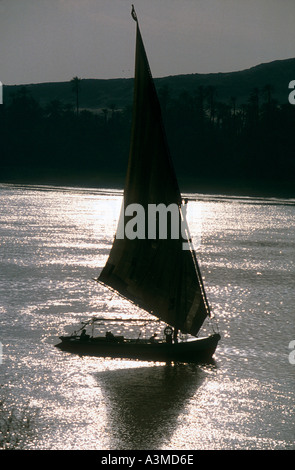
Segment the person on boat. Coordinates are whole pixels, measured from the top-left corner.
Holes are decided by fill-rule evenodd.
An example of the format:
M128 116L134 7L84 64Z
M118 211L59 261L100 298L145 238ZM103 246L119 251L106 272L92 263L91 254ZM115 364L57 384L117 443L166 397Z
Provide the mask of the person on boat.
M171 344L172 344L172 337L173 329L169 326L167 326L164 330L165 337L166 341L166 343Z
M108 342L109 341L115 341L115 337L112 332L106 332L105 336Z
M84 341L89 339L89 335L86 334L86 329L83 329L80 336L80 340L84 340Z
M173 334L173 340L175 344L178 343L178 334L179 330L176 328L175 327Z
M152 335L153 336L149 338L149 341L152 343L156 342L156 338L157 334L155 333L156 334Z

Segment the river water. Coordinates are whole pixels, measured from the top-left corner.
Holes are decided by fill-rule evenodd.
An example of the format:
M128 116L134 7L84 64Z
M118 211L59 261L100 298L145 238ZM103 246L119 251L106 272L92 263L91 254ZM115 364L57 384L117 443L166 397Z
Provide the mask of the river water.
M295 449L295 369L290 342L295 340L294 314L295 300L295 200L232 197L189 194L188 220L203 275L209 301L216 317L222 338L215 355L215 364L208 366L180 365L81 357L62 352L54 347L59 336L79 327L81 322L95 315L136 316L136 308L93 281L106 261L115 231L122 198L120 191L110 190L0 184L1 207L0 236L1 249L0 302L2 353L0 363L1 391L8 409L32 415L32 432L22 443L25 449L163 450L232 449Z

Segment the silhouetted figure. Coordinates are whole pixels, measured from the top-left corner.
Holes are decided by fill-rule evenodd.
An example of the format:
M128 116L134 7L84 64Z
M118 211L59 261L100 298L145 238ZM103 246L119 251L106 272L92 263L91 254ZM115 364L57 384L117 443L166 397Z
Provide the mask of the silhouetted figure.
M171 327L169 326L167 326L164 330L165 337L166 339L166 343L171 344L172 344L172 335L173 331Z
M178 331L180 331L176 328L175 327L173 334L173 339L174 343L178 343Z
M165 335L166 339L166 343L171 344L172 344L172 333L166 333Z
M105 336L106 336L107 341L115 341L115 335L114 337L113 333L109 332L106 332Z
M86 329L83 329L80 336L80 340L85 341L89 339L89 335L86 334Z
M156 333L148 340L152 343L154 343L156 340L157 333L156 335Z

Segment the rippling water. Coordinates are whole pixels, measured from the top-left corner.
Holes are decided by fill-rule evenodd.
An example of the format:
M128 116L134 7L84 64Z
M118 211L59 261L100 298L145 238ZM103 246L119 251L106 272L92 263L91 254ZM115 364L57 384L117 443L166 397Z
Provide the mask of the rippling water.
M26 449L145 449L149 450L178 449L295 449L294 403L295 387L295 366L289 362L289 342L295 339L294 316L295 294L295 200L287 200L214 197L189 194L188 219L204 277L209 300L218 321L222 339L216 352L216 365L208 367L188 365L167 366L162 364L80 357L64 353L54 347L60 334L67 333L80 326L80 321L98 314L135 315L135 307L118 298L90 279L98 275L106 260L115 230L121 203L121 193L116 191L38 186L4 185L0 186L1 208L0 233L1 250L0 301L2 357L0 368L2 389L7 405L16 410L26 409L34 416L32 437L25 442ZM134 335L139 333L134 326Z

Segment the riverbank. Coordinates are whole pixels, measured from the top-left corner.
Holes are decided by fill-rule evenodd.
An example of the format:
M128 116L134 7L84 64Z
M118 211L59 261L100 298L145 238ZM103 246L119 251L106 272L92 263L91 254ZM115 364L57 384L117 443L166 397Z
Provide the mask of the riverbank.
M285 198L295 198L295 185L289 181L285 182L281 181L269 181L254 179L231 179L227 180L221 179L200 179L181 175L178 179L180 189L182 193L197 193L230 196L268 197ZM0 183L60 186L73 187L98 188L113 189L123 190L125 178L125 174L121 173L112 174L107 172L88 173L84 172L68 174L64 174L60 172L51 172L45 173L42 171L31 172L19 171L14 173L10 172L5 176L0 177Z

